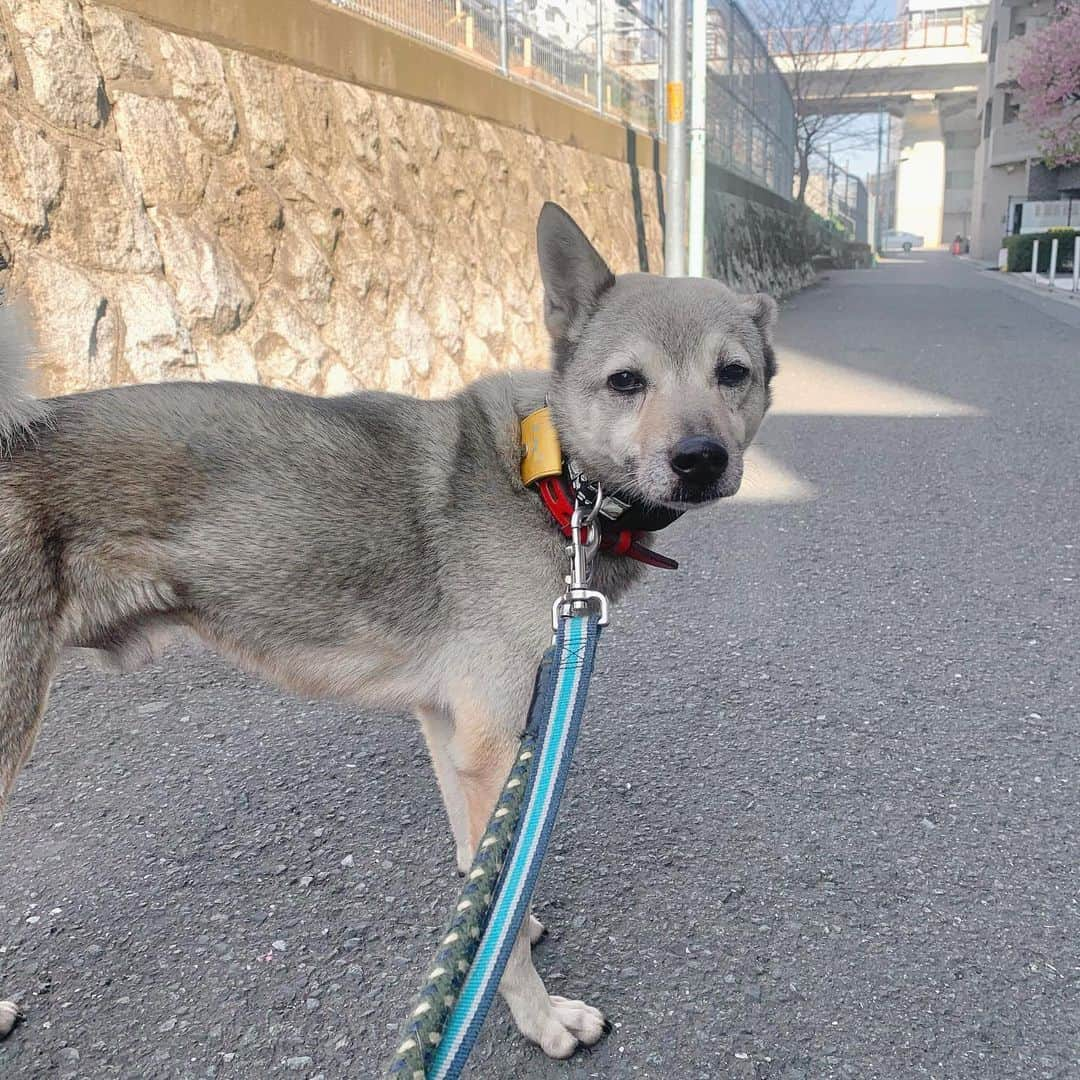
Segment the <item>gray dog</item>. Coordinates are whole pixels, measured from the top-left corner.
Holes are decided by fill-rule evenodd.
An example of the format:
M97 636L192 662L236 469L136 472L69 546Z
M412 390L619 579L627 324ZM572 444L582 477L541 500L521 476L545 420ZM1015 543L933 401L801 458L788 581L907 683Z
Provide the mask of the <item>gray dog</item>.
M546 503L523 482L521 420L547 404L571 475L602 485L640 537L687 509L737 492L745 451L766 411L775 363L768 337L777 309L768 296L738 297L716 281L631 274L616 278L568 214L549 202L538 219L538 252L554 358L551 372L510 372L481 380L448 400L428 401L375 392L323 399L248 385L184 383L128 387L35 402L24 389L25 357L8 316L0 328L0 807L33 744L54 672L64 647L90 648L124 671L149 661L174 632L187 631L254 672L300 694L417 713L429 747L463 868L467 867L514 758L539 660L551 637L550 613L567 569L565 540ZM522 1033L558 1059L600 1039L607 1023L595 1007L548 994L532 962L530 945L543 930L533 918L516 944L500 989ZM640 562L610 544L597 558L593 586L615 599L642 573Z

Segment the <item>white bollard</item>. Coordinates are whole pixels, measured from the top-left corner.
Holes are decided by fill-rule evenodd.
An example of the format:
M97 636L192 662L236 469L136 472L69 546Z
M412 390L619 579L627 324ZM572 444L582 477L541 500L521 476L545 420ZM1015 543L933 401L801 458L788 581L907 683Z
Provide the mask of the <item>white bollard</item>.
M1051 244L1051 249L1049 271L1049 290L1054 290L1056 286L1056 278L1059 242L1059 237L1053 237Z
M1033 284L1037 284L1037 274L1039 247L1039 240L1034 240L1032 251L1033 251L1031 269L1031 279Z
M1072 287L1071 291L1075 295L1080 293L1080 233L1074 239Z

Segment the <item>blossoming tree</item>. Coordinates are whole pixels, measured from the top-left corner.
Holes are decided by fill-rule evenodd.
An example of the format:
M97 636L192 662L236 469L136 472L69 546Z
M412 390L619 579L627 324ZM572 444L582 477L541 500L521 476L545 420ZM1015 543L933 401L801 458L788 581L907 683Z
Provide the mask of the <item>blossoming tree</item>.
M1027 122L1039 132L1040 149L1046 164L1051 167L1080 163L1080 0L1068 0L1059 5L1054 19L1038 33L1033 35L1018 72L1018 81L1024 96L1024 109Z

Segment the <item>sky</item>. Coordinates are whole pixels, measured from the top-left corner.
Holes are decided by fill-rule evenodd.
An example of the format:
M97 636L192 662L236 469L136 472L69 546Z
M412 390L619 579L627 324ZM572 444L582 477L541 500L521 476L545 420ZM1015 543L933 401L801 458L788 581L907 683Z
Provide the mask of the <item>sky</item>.
M864 180L877 171L877 114L857 116L852 119L851 128L853 135L862 145L839 152L835 156L838 163L854 175ZM882 153L883 166L887 148L888 129L887 121L884 127Z

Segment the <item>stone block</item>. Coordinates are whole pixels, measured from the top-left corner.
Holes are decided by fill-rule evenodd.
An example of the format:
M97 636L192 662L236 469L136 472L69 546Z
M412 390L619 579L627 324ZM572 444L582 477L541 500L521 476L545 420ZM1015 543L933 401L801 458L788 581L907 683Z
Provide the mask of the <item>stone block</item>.
M160 49L166 72L171 81L172 97L184 105L192 128L217 152L226 153L233 147L238 131L238 121L226 80L220 51L207 42L172 34L162 34L160 42Z
M164 266L165 276L176 298L176 303L188 327L192 328L206 322L214 334L225 334L238 328L250 313L253 299L238 269L220 243L193 222L168 209L159 208L151 213Z
M209 337L204 340L196 333L199 369L204 379L254 383L260 383L259 365L249 344L236 334L230 334L218 337Z
M124 326L124 334L121 361L131 381L150 382L176 378L198 378L197 357L192 345L191 337L171 290L163 279L146 275L124 281L117 287L117 300Z
M93 47L102 75L107 82L122 80L148 80L154 77L153 62L147 47L141 23L129 16L123 16L107 8L88 3L82 10L89 30Z
M15 225L18 235L39 239L47 230L50 214L58 203L64 179L62 157L46 130L39 125L19 118L7 111L0 109L0 218L5 218Z
M198 204L204 193L210 166L210 156L200 140L191 130L176 102L166 99L147 97L123 91L115 97L114 116L121 147L147 207L164 204L191 208Z
M248 153L255 164L267 168L273 168L285 155L288 135L282 105L283 94L277 67L261 59L239 52L228 52L227 64L239 111L242 134L245 139Z
M8 0L17 41L29 72L31 92L38 106L49 119L60 127L79 130L100 128L106 121L109 111L101 75L80 6L75 0Z
M267 181L258 175L252 175L245 158L236 154L215 161L206 189L201 213L212 225L223 244L240 265L247 277L255 284L264 283L271 274L284 223L284 216L281 200Z
M18 79L13 56L3 25L0 23L0 90L15 90L18 86Z
M69 151L65 182L59 206L53 214L51 230L54 245L74 263L94 269L133 273L160 270L161 257L135 181L128 169L126 159L119 151L79 145Z
M59 262L32 252L23 262L16 292L29 303L38 337L42 365L47 381L46 391L51 394L71 393L114 385L117 380L117 352L120 335L117 311L102 288L67 262Z
M334 357L321 339L317 327L280 285L271 284L263 290L242 335L253 351L260 373L260 381L268 385L312 392L322 390L322 366Z

